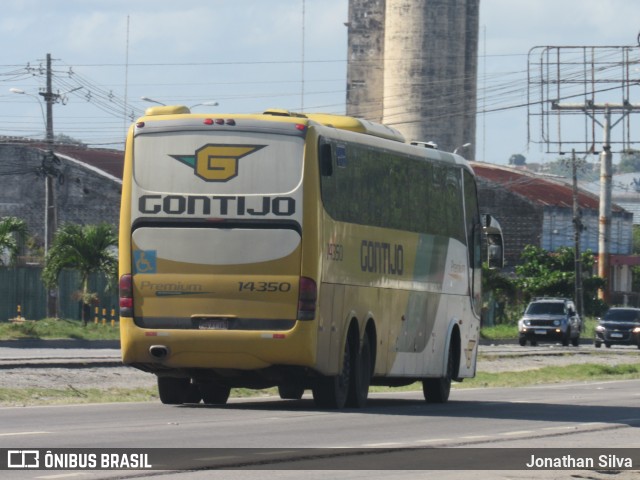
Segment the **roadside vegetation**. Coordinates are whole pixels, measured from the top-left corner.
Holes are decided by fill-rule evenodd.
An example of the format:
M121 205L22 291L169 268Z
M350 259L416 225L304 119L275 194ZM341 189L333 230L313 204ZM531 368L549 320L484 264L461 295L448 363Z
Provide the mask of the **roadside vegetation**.
M110 322L104 325L101 323L88 323L85 327L81 321L75 320L46 318L41 320L25 320L18 322L0 322L0 340L37 339L45 339L49 340L58 339L103 340L119 340L119 330L117 322L112 328Z
M502 387L519 387L569 382L582 382L602 380L623 380L640 378L640 364L603 365L591 363L560 366L549 366L526 371L494 373L479 372L475 378L452 384L454 389ZM140 388L76 388L71 385L66 385L59 388L0 388L0 406L28 406L62 404L144 402L160 402L156 387ZM231 391L231 398L240 398L274 396L279 395L276 388L257 390L237 388ZM371 387L369 392L421 391L422 386L419 382L401 388Z

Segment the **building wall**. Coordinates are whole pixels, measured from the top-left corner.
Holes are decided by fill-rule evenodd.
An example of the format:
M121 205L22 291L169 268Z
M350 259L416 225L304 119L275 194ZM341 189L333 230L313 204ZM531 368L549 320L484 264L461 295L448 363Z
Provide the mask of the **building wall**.
M45 178L42 172L43 166L59 173L53 182L56 201L58 225L65 223L94 224L106 222L118 227L121 184L120 180L63 155L57 155L61 163L55 164L45 159L43 150L26 145L6 143L0 145L0 217L14 216L26 220L30 234L40 246L44 245Z
M521 254L525 246L531 244L540 245L540 239L543 223L543 210L538 208L525 198L510 192L502 186L477 176L479 202L481 213L488 213L497 219L503 231L505 263L506 268L512 268L519 263Z

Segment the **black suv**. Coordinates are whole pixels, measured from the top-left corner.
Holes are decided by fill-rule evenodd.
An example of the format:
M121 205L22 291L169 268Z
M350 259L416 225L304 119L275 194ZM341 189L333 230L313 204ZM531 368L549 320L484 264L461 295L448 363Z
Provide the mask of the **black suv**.
M579 346L580 335L582 328L582 321L577 313L573 301L565 298L554 298L545 297L533 299L527 307L522 318L518 322L519 340L520 346L525 346L528 340L533 347L540 341L561 341L565 347L570 343L574 346Z
M604 343L608 349L612 344L629 345L637 345L640 350L640 308L617 307L609 309L603 318L599 320L599 323L595 330L595 336L594 344L597 349Z

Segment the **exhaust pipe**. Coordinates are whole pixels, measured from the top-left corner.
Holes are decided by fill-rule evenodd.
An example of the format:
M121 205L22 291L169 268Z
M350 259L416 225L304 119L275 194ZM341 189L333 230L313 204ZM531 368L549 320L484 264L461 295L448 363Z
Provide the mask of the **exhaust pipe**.
M159 359L163 359L167 357L169 353L169 348L163 345L154 345L149 348L149 353L155 358Z

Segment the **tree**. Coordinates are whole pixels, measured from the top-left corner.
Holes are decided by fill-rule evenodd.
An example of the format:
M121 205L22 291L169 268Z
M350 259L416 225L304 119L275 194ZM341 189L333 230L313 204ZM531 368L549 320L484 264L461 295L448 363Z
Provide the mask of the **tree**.
M43 281L48 288L53 288L57 286L59 274L64 269L78 270L80 277L81 289L79 293L79 298L82 303L82 319L85 326L87 322L87 316L85 312L97 295L94 291L90 293L88 284L90 273L101 273L105 275L111 285L115 285L117 281L117 258L113 251L118 239L114 228L110 224L102 223L103 224L82 226L75 224L65 224L58 229L45 260L45 265L42 276Z
M521 258L521 262L516 268L516 284L520 291L528 298L539 296L555 296L573 298L575 286L575 269L574 248L562 247L554 252L549 252L539 247L528 245L524 248ZM605 306L597 297L597 291L604 286L604 280L598 276L587 277L582 278L585 312L594 315L599 314ZM581 253L582 271L587 272L592 270L596 258L591 251Z
M20 243L27 237L27 226L24 220L14 217L5 217L0 222L0 254L6 252L8 253L9 259L9 264L14 264L20 249ZM0 261L0 265L4 265L3 256L5 255L0 255Z
M617 167L616 172L621 174L625 173L629 173L640 172L640 151L630 149L622 152L620 161Z

